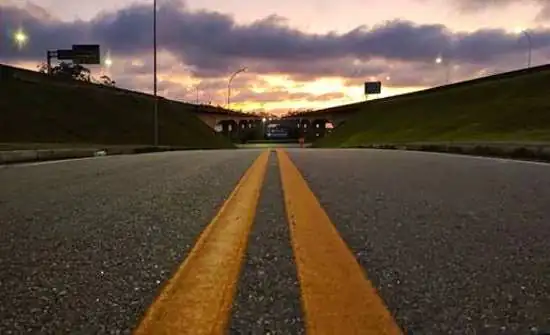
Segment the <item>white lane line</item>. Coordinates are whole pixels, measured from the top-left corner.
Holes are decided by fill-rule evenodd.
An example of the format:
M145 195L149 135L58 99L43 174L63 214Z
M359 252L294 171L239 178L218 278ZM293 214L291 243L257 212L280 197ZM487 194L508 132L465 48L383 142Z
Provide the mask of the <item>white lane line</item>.
M364 151L369 150L369 151L392 152L403 152L417 154L434 155L449 156L455 158L463 158L476 159L488 161L493 161L501 163L510 163L523 164L536 165L550 167L550 162L535 161L498 157L484 156L465 154L445 152L434 152L430 151L410 150L387 149L369 148L343 148L339 149L335 148L334 149L330 148L315 149L311 149L311 151L317 150L322 151L336 151L340 150L351 151ZM299 152L299 150L291 149L292 153L293 151Z
M407 152L413 152L421 154L442 155L447 156L451 156L456 158L461 157L482 160L488 161L486 160L494 161L502 163L514 163L534 165L550 166L550 163L546 162L515 159L499 157L484 156L465 154L454 153L434 152L423 151L407 150Z

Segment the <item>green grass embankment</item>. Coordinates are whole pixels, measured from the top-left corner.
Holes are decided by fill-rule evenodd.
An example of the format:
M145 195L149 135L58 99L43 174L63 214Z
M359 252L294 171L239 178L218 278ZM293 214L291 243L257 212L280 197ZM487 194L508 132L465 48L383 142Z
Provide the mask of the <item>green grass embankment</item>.
M550 142L550 67L544 66L535 72L514 74L493 80L478 80L468 84L464 83L419 94L413 94L365 102L356 114L335 130L331 135L316 142L315 147L353 147L371 144L425 142Z
M0 80L0 142L17 143L59 143L74 144L149 145L153 142L154 135L153 128L153 97L145 95L125 93L121 90L116 90L98 87L78 85L28 81L3 76ZM192 148L230 148L234 147L225 137L217 136L214 131L193 114L190 105L162 99L159 102L159 144Z

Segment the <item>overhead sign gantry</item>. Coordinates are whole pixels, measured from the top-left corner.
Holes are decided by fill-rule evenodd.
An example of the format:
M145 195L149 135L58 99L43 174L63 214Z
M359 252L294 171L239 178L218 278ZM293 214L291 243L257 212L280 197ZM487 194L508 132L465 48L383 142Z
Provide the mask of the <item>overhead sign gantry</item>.
M47 50L47 68L48 74L51 74L51 59L56 58L59 60L70 60L76 64L101 64L100 53L100 46L96 44L78 44L76 45L72 45L72 49Z

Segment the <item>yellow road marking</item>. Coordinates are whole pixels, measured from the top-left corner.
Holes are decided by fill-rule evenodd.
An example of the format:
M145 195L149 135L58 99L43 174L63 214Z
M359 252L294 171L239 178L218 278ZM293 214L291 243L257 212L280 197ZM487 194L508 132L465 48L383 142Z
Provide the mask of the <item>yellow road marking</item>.
M265 174L269 157L269 150L261 154L247 171L215 217L203 232L184 262L147 311L134 334L139 335L152 334L157 335L168 334L172 335L189 334L197 335L204 334L224 334L231 309L232 300L235 293L244 252L246 248L248 237L255 215L259 197Z
M284 192L287 215L291 233L291 241L298 270L307 334L363 334L383 335L388 334L402 334L383 302L366 276L354 256L340 236L334 226L296 167L285 152L278 148L277 153Z

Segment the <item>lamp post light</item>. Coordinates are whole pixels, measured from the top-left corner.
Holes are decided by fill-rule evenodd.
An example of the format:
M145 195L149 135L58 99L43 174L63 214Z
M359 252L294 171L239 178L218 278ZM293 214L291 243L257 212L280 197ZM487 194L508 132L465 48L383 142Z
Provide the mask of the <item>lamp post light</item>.
M533 49L532 37L530 33L526 30L521 28L517 28L516 30L516 34L525 36L528 42L527 68L530 68L532 63L532 47Z
M21 48L27 43L29 38L27 34L22 30L20 29L13 34L13 39L16 45L20 48Z
M237 74L248 71L246 67L243 67L233 73L230 77L228 82L228 86L227 105L227 109L230 109L230 105L231 87L231 83Z

